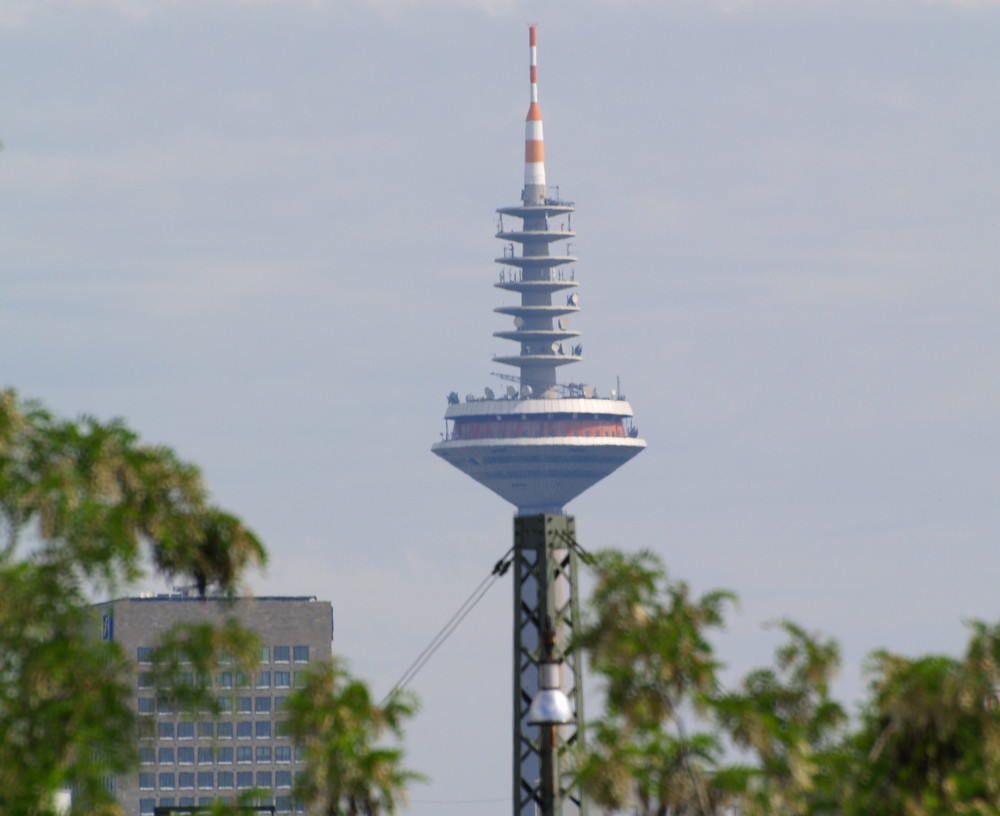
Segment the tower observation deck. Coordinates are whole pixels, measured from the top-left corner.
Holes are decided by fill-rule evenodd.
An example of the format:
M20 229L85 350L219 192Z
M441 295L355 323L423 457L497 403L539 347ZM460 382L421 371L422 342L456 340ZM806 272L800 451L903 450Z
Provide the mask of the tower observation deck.
M502 267L496 288L519 295L519 304L500 306L493 311L513 318L513 329L495 332L493 336L519 344L517 352L493 357L495 362L518 369L518 375L498 375L512 382L499 397L488 387L482 399L469 395L463 403L454 392L449 397L444 438L432 447L433 452L512 503L519 515L562 514L567 503L643 450L647 444L637 436L630 404L615 391L610 398L599 398L595 387L576 383L558 384L557 369L582 360L580 332L570 329L569 319L579 311L578 284L570 266L577 259L562 249L562 243L576 235L570 227L575 205L549 196L545 173L543 128L538 99L535 27L531 27L530 103L525 125L524 185L519 205L498 208L497 238L505 242L503 255L495 259Z

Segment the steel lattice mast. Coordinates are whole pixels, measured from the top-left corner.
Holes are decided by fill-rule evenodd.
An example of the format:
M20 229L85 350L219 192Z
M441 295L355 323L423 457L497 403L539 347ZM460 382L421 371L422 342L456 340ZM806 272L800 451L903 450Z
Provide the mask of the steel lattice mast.
M632 408L620 393L601 399L592 385L557 383L556 369L583 359L577 331L569 330L568 317L579 311L576 276L566 270L575 257L550 252L553 246L574 236L570 221L575 205L549 196L546 183L542 118L538 100L536 26L530 26L530 101L525 127L524 185L520 205L499 208L498 238L505 242L497 288L520 296L518 304L500 306L494 311L513 318L514 328L494 335L519 344L519 354L494 357L495 362L518 368L518 376L500 375L514 381L499 398L487 387L482 399L469 394L463 404L455 392L449 395L444 438L432 447L433 452L515 505L514 552L513 816L582 814L586 809L580 793L567 785L564 766L567 752L583 740L584 710L580 656L568 647L579 616L575 519L564 514L564 505L640 452L646 445L632 425ZM521 220L520 228L507 228L505 216ZM566 710L545 708L549 702L562 703ZM558 217L560 226L553 230L549 220Z

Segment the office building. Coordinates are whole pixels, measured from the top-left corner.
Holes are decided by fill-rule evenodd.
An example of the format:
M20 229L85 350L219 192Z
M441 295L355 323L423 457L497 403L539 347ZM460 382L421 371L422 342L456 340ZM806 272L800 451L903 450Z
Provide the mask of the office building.
M296 772L303 767L295 748L282 731L282 704L307 669L330 659L333 627L331 603L311 597L264 597L235 599L204 599L183 593L118 599L97 605L104 639L116 641L134 662L134 703L143 723L138 737L140 766L136 772L113 780L115 795L127 816L152 816L155 808L207 805L218 799L231 800L249 788L266 791L257 804L274 805L277 813L303 812L291 798ZM228 618L236 618L241 625L257 633L263 646L253 672L241 671L224 659L212 676L212 692L223 712L218 716L179 710L156 696L151 661L155 647L166 632L179 623L222 623Z

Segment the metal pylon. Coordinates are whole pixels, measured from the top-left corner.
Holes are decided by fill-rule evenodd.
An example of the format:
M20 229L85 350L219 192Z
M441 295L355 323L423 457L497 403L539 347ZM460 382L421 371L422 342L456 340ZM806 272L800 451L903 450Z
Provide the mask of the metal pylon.
M579 651L568 647L580 616L577 580L579 558L575 538L575 518L564 515L515 516L514 525L514 675L513 816L586 816L586 808L578 788L569 784L566 773L569 753L582 745L584 738L583 668ZM562 685L575 713L575 723L562 726L543 726L528 724L527 717L532 700L539 690L539 666L544 656L543 640L547 631L554 637L553 659L562 662Z

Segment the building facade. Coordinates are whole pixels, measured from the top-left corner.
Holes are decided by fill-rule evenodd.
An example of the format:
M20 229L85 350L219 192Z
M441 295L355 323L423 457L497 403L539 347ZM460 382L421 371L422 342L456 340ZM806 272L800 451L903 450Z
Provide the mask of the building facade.
M140 716L149 718L140 731L138 772L114 779L115 796L128 816L152 816L155 808L207 805L216 800L231 800L249 788L265 791L257 803L274 806L277 813L302 812L291 796L296 773L303 767L294 745L282 733L282 702L309 668L332 658L333 621L331 603L310 597L261 597L230 600L195 597L182 593L120 599L97 605L104 639L115 641L135 663L134 703ZM173 706L157 700L152 677L152 655L162 636L177 623L221 623L235 617L241 625L257 633L263 645L254 672L244 672L223 661L213 676L213 691L222 713L217 717L174 710Z

